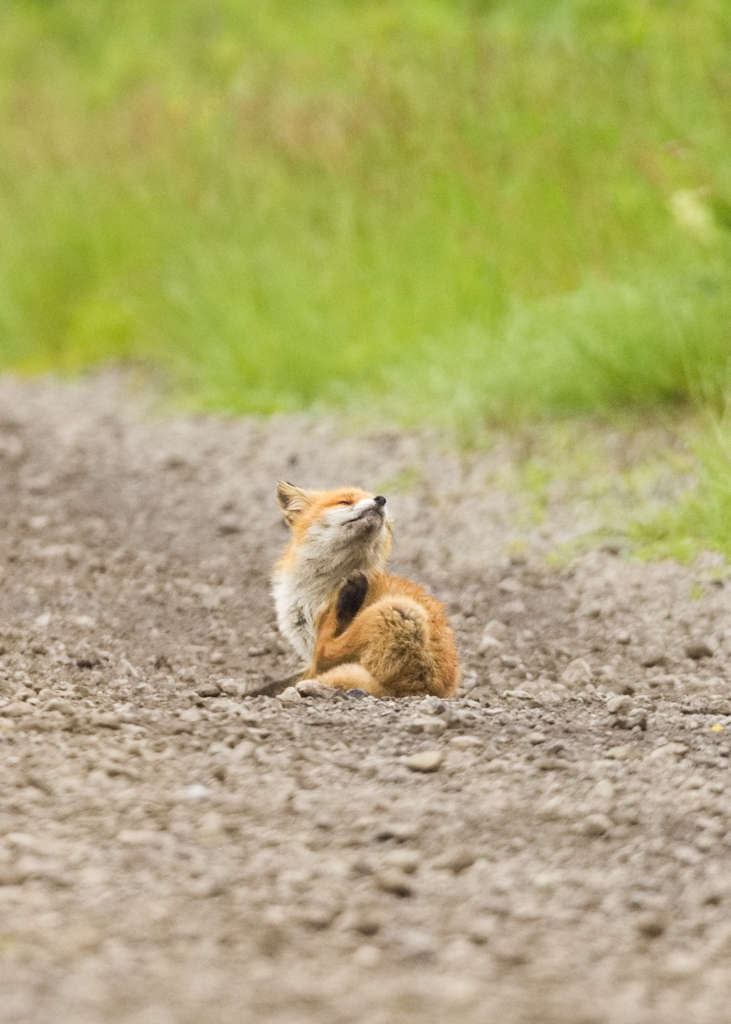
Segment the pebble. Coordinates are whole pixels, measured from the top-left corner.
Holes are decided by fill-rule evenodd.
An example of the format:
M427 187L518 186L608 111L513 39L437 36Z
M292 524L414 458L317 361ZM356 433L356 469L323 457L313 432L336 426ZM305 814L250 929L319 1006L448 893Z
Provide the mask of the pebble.
M294 686L290 686L277 695L278 699L282 704L287 705L297 704L302 700L302 696Z
M502 622L498 620L490 620L487 624L484 630L484 635L488 635L497 639L500 640L504 639L507 634L507 626Z
M28 704L24 701L17 701L5 706L4 708L0 709L0 713L5 717L10 718L19 718L34 712L34 707Z
M115 730L119 729L121 724L118 716L110 712L93 713L90 717L90 725Z
M546 741L547 737L543 732L535 731L528 734L528 740L530 744L535 745L541 744Z
M656 760L671 757L681 757L689 750L688 746L682 743L674 742L670 742L661 745L652 751L648 756L648 760Z
M711 646L707 641L701 640L688 643L685 648L685 652L686 656L694 660L699 660L713 656L714 652Z
M11 864L0 864L0 886L13 885L18 885L23 883L26 877L25 873L17 865Z
M386 923L388 919L388 915L384 907L377 904L359 906L355 909L349 921L351 927L362 934L367 936L371 936L377 933Z
M583 658L577 658L572 660L561 675L561 680L564 685L571 688L578 688L583 687L592 682L594 677L590 666Z
M592 837L597 837L606 833L612 827L612 821L606 814L598 812L587 816L581 823L581 830L583 834Z
M414 891L414 885L403 871L395 867L386 867L375 873L375 880L378 887L382 890L401 897L406 897L412 895Z
M596 784L589 795L589 801L593 808L599 811L605 812L609 810L614 800L615 792L612 782L608 779L601 779Z
M628 744L626 745L619 745L608 748L606 752L606 757L618 761L630 760L639 756L634 746Z
M402 759L402 763L409 769L416 772L429 773L437 771L444 761L444 755L442 751L438 750L426 750L406 757Z
M503 645L501 641L491 635L487 634L482 637L477 650L478 655L485 658L486 660L490 660L498 655L502 649Z
M667 656L664 651L652 648L646 651L642 656L640 662L642 666L648 668L667 664Z
M631 644L631 634L628 632L623 630L616 633L616 641L620 644L625 646Z
M420 702L417 706L417 710L423 714L435 716L445 714L448 709L447 704L442 700L434 696L429 696Z
M610 698L607 702L606 707L609 714L627 714L632 706L632 701L630 695L621 695Z
M193 802L201 801L209 798L212 794L210 789L204 785L199 783L194 783L186 788L184 794L186 800Z
M417 734L422 733L434 735L438 735L444 732L447 728L447 724L443 718L431 717L422 717L413 719L406 725L407 731Z
M484 915L473 918L466 927L466 932L471 941L478 945L483 945L487 943L494 937L497 930L497 917L489 915Z
M666 924L662 916L658 913L654 911L648 911L639 915L635 920L635 927L638 932L648 938L656 938L663 934L666 928Z
M432 959L438 951L439 947L434 937L423 931L416 929L408 929L399 934L396 938L397 945L405 959L420 961Z
M474 852L466 846L458 846L447 851L432 862L432 866L439 869L451 870L454 874L458 874L474 864L476 858Z
M520 616L526 612L526 607L523 601L519 599L516 599L505 604L502 608L503 613L510 617L515 616Z
M454 736L450 741L450 745L459 750L463 750L476 747L480 747L483 745L483 741L477 737L465 735Z
M339 690L321 683L314 679L305 679L297 683L294 689L302 696L307 696L327 700L331 700L335 698L339 695ZM284 693L288 692L285 689Z
M209 681L197 687L195 692L200 696L206 698L219 697L222 692L220 685L214 681Z
M395 868L407 874L413 874L418 868L421 862L421 855L417 850L403 849L397 849L390 852L384 859L384 866Z

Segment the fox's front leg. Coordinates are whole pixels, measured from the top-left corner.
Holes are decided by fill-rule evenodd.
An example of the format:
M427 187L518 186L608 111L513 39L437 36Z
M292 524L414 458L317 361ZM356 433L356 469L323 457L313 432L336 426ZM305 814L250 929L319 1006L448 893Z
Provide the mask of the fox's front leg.
M360 610L366 597L369 584L367 576L361 572L356 572L346 579L340 589L335 608L335 629L332 637L338 637L346 630Z
M336 600L324 613L317 625L317 639L314 653L305 677L312 677L332 666L346 662L355 662L359 660L360 652L356 637L349 631L364 603L367 595L369 583L365 574L358 572L348 577L341 586Z

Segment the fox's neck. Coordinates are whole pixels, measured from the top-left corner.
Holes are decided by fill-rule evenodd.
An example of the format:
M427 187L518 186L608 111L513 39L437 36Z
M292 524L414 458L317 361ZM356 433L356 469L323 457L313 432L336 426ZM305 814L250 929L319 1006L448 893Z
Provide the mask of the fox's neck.
M273 592L279 629L303 659L310 660L315 647L317 623L321 611L331 603L344 579L358 569L371 577L383 569L383 559L376 557L369 559L363 564L362 552L354 553L352 557L343 557L334 562L331 558L326 562L310 555L305 547L295 561L286 557L273 573Z

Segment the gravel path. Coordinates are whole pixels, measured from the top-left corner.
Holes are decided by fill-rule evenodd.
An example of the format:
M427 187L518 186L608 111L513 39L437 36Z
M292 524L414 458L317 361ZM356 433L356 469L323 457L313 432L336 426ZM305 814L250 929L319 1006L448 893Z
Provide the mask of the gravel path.
M385 431L346 436L331 424L294 420L149 419L124 402L112 377L76 386L0 381L0 1020L5 1024L430 1024L645 1024L731 1021L731 789L728 772L731 721L729 585L722 565L628 564L610 550L592 550L561 571L547 567L545 552L582 527L567 508L554 510L541 528L519 526L520 497L488 487L515 453L508 439L483 454L459 457L441 449L438 437ZM397 524L394 567L428 586L449 605L464 660L465 688L454 701L251 697L250 690L290 675L298 667L276 634L267 573L286 539L272 493L281 476L311 487L353 482L386 493Z

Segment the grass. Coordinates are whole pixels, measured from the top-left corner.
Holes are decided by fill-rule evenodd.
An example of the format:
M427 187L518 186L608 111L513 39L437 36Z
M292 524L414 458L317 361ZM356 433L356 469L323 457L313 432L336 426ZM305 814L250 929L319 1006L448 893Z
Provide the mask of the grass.
M176 403L195 409L261 413L328 407L406 423L447 423L472 436L488 422L651 410L723 410L729 390L731 298L731 32L724 0L205 0L96 0L7 0L0 16L0 370L74 372L116 360L162 377ZM706 518L708 535L721 536L731 497L725 432L705 434L702 463L710 491L682 529Z

